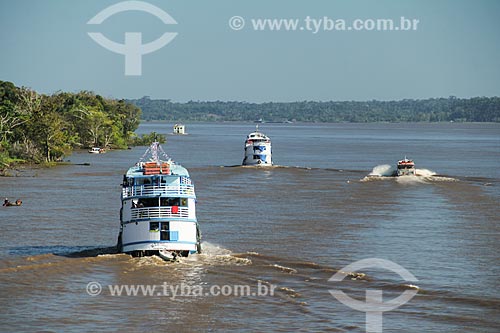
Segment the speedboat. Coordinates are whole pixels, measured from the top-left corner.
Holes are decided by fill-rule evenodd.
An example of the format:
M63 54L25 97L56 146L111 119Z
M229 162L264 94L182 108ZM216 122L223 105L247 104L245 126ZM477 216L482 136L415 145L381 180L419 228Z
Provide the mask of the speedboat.
M411 175L409 176L414 176L416 175L416 171L414 162L405 156L405 158L397 162L397 176L406 176Z

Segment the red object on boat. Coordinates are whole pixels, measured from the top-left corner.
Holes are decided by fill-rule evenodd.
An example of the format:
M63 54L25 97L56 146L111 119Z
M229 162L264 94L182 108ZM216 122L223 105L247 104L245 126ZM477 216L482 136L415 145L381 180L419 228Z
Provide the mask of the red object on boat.
M179 210L179 207L177 206L172 206L171 209L172 214L178 214Z
M170 167L169 163L162 163L161 166L161 173L164 174L170 174Z
M148 163L144 163L144 170L143 174L145 175L149 175L160 174L161 170L160 166L158 163L154 162L146 162Z

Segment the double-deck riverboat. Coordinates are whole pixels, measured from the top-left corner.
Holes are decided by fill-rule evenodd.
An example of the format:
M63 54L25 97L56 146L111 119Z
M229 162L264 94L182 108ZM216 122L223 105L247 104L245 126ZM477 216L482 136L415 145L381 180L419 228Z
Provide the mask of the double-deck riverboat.
M136 256L158 255L164 259L174 259L178 257L201 252L201 237L196 215L196 197L193 184L187 169L173 161L163 150L158 142L153 142L139 162L129 169L123 177L122 192L121 196L122 206L120 212L120 231L118 239L118 251Z
M255 132L250 133L246 138L244 145L244 151L245 153L242 165L251 165L272 166L272 156L271 141L269 137L259 131L257 124Z

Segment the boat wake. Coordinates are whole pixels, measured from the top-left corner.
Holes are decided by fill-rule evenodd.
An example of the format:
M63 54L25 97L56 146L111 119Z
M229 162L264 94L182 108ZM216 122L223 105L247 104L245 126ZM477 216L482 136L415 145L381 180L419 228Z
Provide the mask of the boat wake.
M386 164L375 166L371 172L366 176L359 181L363 182L381 180L395 179L399 183L403 184L420 183L424 183L440 181L459 181L456 179L451 177L439 176L434 171L427 169L416 169L415 175L411 175L397 176L397 171L393 166Z
M382 165L379 165L374 167L372 171L368 176L383 177L391 177L395 175L396 174L396 170L393 166L386 164Z
M186 258L180 258L180 263L196 263L204 265L249 265L253 262L248 258L240 257L232 252L232 251L215 244L207 242L202 242L202 254L197 254L191 255Z
M155 266L176 265L199 266L203 267L210 266L217 266L234 265L239 266L252 264L252 260L247 257L240 256L227 249L212 243L202 242L202 254L192 254L188 257L181 257L174 261L166 261L158 256L148 256L135 258L129 255L117 252L116 246L106 247L90 247L86 246L78 247L52 247L45 249L33 249L30 251L24 250L24 256L16 256L17 260L12 260L12 262L4 262L5 265L0 265L0 271L7 269L15 271L30 269L37 269L43 266L59 266L72 265L76 263L87 262L104 261L108 260L113 261L127 262L135 266Z
M30 270L48 269L52 272L59 272L66 271L71 267L80 267L86 263L113 260L123 261L129 259L128 255L117 253L115 246L109 247L73 246L49 246L45 247L27 247L22 249L12 249L11 252L16 254L11 256L6 260L0 260L0 272L20 272Z
M288 166L278 165L272 164L274 165L225 165L227 166L222 165L219 167L224 168L240 168L259 169L268 169L287 168L291 168Z
M173 261L166 261L158 256L149 256L137 258L130 258L139 266L148 266L152 265L157 266L173 265L190 266L214 266L237 265L249 265L253 263L249 258L239 257L238 255L227 249L215 244L207 242L202 242L202 253L198 254L192 254L187 257L180 257Z
M431 170L425 169L416 169L416 176L427 177L432 177L436 175L437 173Z

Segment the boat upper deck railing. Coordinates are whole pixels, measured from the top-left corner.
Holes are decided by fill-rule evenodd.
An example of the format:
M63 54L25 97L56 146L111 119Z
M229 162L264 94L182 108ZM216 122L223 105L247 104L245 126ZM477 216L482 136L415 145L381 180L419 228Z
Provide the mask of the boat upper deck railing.
M170 196L182 196L195 197L194 185L190 184L181 184L179 185L140 185L125 187L122 190L122 198L141 196L159 196L163 195Z
M189 209L186 207L181 207L175 206L173 207L156 207L140 208L136 208L132 209L131 214L131 219L134 220L140 219L161 218L189 218Z

